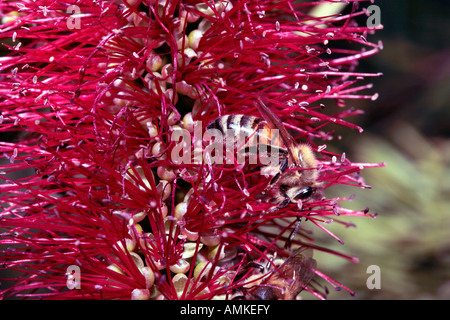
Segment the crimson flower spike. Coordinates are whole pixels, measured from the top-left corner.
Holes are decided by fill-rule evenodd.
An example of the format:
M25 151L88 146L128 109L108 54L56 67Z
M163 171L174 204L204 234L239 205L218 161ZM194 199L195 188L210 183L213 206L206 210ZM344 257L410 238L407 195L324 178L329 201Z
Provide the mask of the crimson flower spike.
M271 296L296 298L277 292L285 290L283 279L299 273L288 259L293 252L308 252L308 279L293 278L302 284L294 286L321 298L326 298L326 284L346 288L321 272L321 260L313 263L312 251L320 250L354 261L358 259L322 247L307 230L312 225L339 241L326 227L331 220L348 225L347 216L374 216L365 210L353 211L340 206L341 198L327 199L327 188L338 184L367 188L359 173L365 168L383 166L375 163L352 163L346 156L326 151L326 144L337 138L332 128L338 124L356 132L363 130L348 119L363 112L346 105L353 99L376 99L365 79L382 75L358 70L358 62L377 53L383 46L368 39L381 25L370 27L357 25L354 19L368 14L363 1L351 1L347 7L337 1L170 1L156 0L74 1L1 1L2 22L0 28L4 53L0 59L0 152L3 156L0 165L0 258L2 298L52 299L226 299L253 297L268 282ZM260 195L272 179L266 167L256 164L212 161L216 154L203 152L212 144L203 138L208 124L224 115L240 115L246 120L262 118L255 105L260 94L267 96L268 107L294 139L310 146L316 158L316 167L307 168L298 162L281 173L307 177L307 169L316 171L321 196L288 202L271 211L278 204ZM300 253L293 261L303 261ZM277 189L286 193L286 186Z

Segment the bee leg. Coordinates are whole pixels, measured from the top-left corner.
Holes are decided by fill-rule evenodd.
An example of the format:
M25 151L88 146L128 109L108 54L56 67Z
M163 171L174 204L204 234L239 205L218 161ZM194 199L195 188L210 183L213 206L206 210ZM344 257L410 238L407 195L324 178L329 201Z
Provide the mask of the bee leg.
M286 197L282 202L275 207L272 208L267 211L268 213L272 213L287 206L291 201L292 200L288 197Z
M249 262L247 265L247 268L255 268L259 269L260 272L263 272L264 271L264 267L261 265L257 263L253 262Z
M285 248L288 249L290 249L292 240L293 240L299 228L302 221L302 217L296 216L297 220L297 222L294 228L291 232L288 239L285 244Z
M308 221L310 214L309 212L307 215L307 219L306 217L305 221Z
M287 197L276 207L279 209L281 209L287 206L291 201L292 200L288 197Z
M285 199L275 207L272 208L268 210L268 213L271 213L279 210L285 207L291 202L291 198L287 195L286 191L280 188L280 192L282 196L284 196ZM271 186L269 183L269 187Z
M279 178L283 172L287 169L288 165L288 159L286 156L282 161L280 166L280 170L272 179L269 185L273 185Z
M274 176L261 194L264 195L266 194L269 189L273 186L280 177L283 172L287 169L289 161L287 157L283 157L285 158L281 161L280 167L280 171ZM285 207L287 205L286 203Z

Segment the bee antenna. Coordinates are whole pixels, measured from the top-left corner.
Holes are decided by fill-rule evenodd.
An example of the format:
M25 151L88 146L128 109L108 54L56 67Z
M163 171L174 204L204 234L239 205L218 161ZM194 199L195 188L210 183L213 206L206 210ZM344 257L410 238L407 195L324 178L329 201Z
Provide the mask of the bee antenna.
M255 268L260 270L260 272L263 272L264 271L264 267L262 265L255 262L249 262L247 265L247 267L251 268Z

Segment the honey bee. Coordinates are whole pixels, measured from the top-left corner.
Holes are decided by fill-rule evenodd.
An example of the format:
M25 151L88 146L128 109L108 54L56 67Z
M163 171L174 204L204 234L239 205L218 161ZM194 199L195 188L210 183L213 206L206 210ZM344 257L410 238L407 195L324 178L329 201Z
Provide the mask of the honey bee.
M299 293L310 283L315 274L316 262L312 257L312 249L305 247L301 247L294 250L288 258L280 267L269 270L270 275L262 280L260 283L249 288L243 289L243 298L250 300L294 300Z
M313 151L309 145L305 143L297 143L294 139L288 132L281 121L265 104L260 97L257 106L262 118L246 115L236 114L221 116L210 123L206 129L217 129L223 134L230 129L235 137L243 133L250 134L253 138L258 137L259 140L255 139L248 139L246 144L241 146L241 150L247 153L251 153L250 149L256 150L256 144L266 144L268 152L278 152L279 160L275 174L261 195L271 195L273 203L278 205L270 210L273 211L286 207L289 203L297 203L319 198L321 193L321 184L317 181L318 177L317 161Z

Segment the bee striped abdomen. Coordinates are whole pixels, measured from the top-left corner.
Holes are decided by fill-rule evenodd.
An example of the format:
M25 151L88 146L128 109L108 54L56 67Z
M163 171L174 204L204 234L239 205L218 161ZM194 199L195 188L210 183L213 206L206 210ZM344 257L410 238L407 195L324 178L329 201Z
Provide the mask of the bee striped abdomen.
M255 131L258 127L259 124L263 119L252 116L237 114L235 115L227 115L220 117L216 119L207 126L207 129L217 129L223 134L225 134L227 130L233 130L236 134L241 130L245 132L250 131Z
M264 119L253 116L237 114L227 115L217 118L207 126L207 129L215 129L219 130L225 139L231 138L236 139L239 137L245 137L252 141L248 143L251 145L255 145L258 143L262 143L268 145L272 145L272 131ZM232 136L229 138L230 131Z

